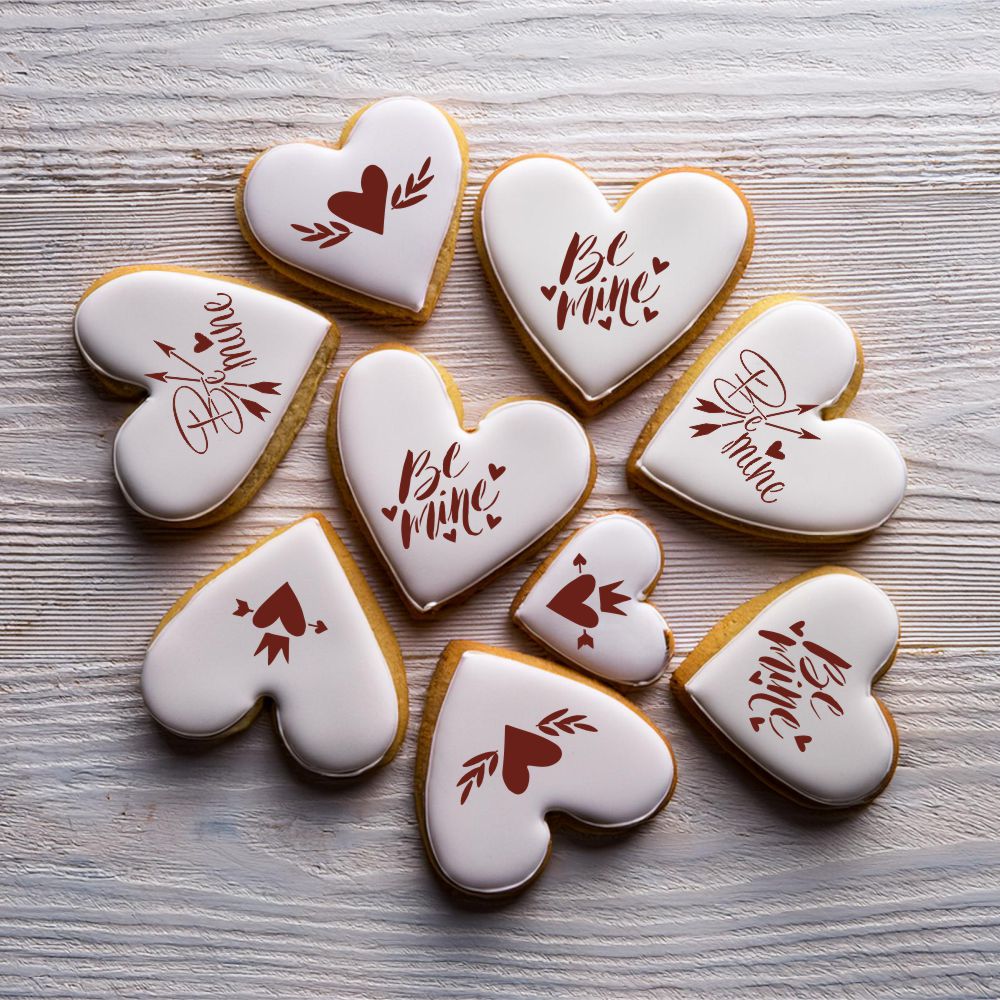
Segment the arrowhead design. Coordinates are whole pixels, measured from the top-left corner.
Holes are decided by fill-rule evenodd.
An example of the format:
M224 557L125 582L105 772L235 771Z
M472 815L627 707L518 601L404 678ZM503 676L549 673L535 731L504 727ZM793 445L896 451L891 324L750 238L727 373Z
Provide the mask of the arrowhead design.
M600 608L602 612L614 614L622 616L626 616L626 612L616 606L631 599L626 595L614 590L624 582L620 580L615 582L604 585L599 588L599 594Z

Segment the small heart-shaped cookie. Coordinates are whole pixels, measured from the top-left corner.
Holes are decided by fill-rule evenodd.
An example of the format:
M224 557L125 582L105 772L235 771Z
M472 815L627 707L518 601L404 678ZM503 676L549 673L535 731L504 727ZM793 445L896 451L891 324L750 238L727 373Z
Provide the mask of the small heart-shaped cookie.
M684 661L671 678L672 688L683 705L744 764L769 784L802 804L823 808L841 808L869 802L889 783L896 764L899 743L891 714L872 693L872 684L891 666L898 640L898 619L893 605L880 589L851 570L828 567L795 578L750 601L722 620Z
M460 396L446 375L428 358L409 348L386 346L361 356L341 377L331 412L329 447L334 475L412 612L427 613L481 585L516 557L542 544L582 505L593 483L594 461L589 439L577 420L563 408L538 399L520 398L495 405L472 432L462 428ZM400 514L391 521L380 513L387 505L398 506Z
M147 516L188 526L218 521L243 507L266 480L295 437L338 342L337 330L327 317L293 301L231 278L178 268L133 267L114 270L88 288L75 311L75 336L82 355L109 390L130 398L148 394L119 430L114 443L114 470L125 497L134 508Z
M237 211L242 231L250 244L269 264L290 277L320 291L373 311L423 321L431 314L453 258L467 164L467 147L460 128L445 112L422 100L399 96L370 104L350 119L337 144L309 141L277 145L257 156L245 170L237 196Z
M493 898L520 891L539 875L552 846L548 815L558 813L594 832L616 833L644 822L667 803L675 783L675 763L668 742L639 710L611 690L546 661L470 642L452 642L445 648L429 687L419 740L415 778L417 810L428 855L435 869L451 886L470 894Z
M288 750L303 767L326 776L354 776L392 758L407 727L407 690L403 662L394 636L353 559L322 515L311 514L265 538L194 586L163 619L148 650L142 672L142 694L153 717L171 733L190 738L218 737L248 726L267 697L274 702L278 730Z
M567 160L544 154L516 158L497 169L482 188L474 220L477 243L487 274L529 351L581 413L593 414L635 388L696 337L723 304L745 268L752 251L754 226L751 209L736 186L712 172L683 168L647 177L613 208L583 170Z
M675 384L639 436L628 463L629 477L638 485L711 520L746 531L812 541L840 541L861 536L884 524L902 500L906 483L906 466L894 442L870 424L840 417L856 394L863 368L860 344L843 319L822 305L788 296L777 296L758 303L732 324Z
M656 533L644 522L622 511L600 516L573 534L529 577L512 603L512 620L560 658L619 686L648 685L661 676L669 661L673 638L662 616L647 600L662 572L662 551Z

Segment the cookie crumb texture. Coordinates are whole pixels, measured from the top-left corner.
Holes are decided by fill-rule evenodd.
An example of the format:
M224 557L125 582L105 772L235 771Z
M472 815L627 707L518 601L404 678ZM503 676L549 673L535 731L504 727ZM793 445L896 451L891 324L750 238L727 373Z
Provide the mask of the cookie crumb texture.
M311 400L337 346L338 334L329 318L295 302L230 278L176 268L134 267L109 272L85 293L76 310L75 336L82 355L107 387L121 396L147 396L124 423L114 440L114 472L128 503L140 513L161 521L194 526L218 521L242 508L265 482L290 445L306 417Z
M666 740L638 710L609 689L545 661L473 643L454 642L445 649L431 684L419 744L417 770L417 804L428 854L436 870L453 887L475 896L498 897L522 890L541 872L550 852L550 814L559 814L567 821L596 832L615 833L651 818L668 801L675 783L674 757Z
M273 700L278 732L288 751L304 768L329 777L353 777L391 759L403 738L407 719L407 689L402 659L393 633L347 550L322 516L314 513L272 534L193 587L164 618L151 643L142 669L142 694L153 717L171 733L202 740L229 734L250 724L265 699Z

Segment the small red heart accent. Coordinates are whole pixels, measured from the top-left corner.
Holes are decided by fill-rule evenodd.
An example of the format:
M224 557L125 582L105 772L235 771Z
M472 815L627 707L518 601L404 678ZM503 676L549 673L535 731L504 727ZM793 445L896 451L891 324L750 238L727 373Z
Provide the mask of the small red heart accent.
M491 463L490 463L488 467L491 478L495 481L503 475L506 470L506 466L497 466Z
M669 267L669 261L661 261L660 258L654 256L652 259L652 266L655 274L659 274L664 270Z
M361 177L361 192L345 191L337 192L328 199L328 210L345 221L380 235L384 229L385 206L388 189L388 180L381 168L373 164L365 168Z
M540 290L547 300L551 301L556 291L556 286L541 286Z
M657 310L653 310L648 307L644 307L644 319L648 322L655 318L659 314Z
M779 460L783 460L786 456L782 450L780 441L774 441L766 451L766 456Z
M195 353L201 353L208 349L212 346L213 342L208 336L201 332L195 332L195 344L194 349Z
M327 631L327 627L322 620L318 620L314 626L314 630L317 635L323 633Z
M800 752L804 752L806 745L812 741L812 737L807 735L798 735L794 738Z
M488 524L491 529L495 528L502 520L502 516L495 516L491 514L487 514L487 518L486 519Z
M457 531L453 528L443 533L443 537L447 540L451 542L456 542L457 535Z
M801 620L790 626L790 630L795 634L800 637L803 635L805 624L804 620Z
M397 513L398 509L397 505L393 505L392 507L383 507L381 510L383 514L389 521L393 521Z
M760 727L764 724L765 720L763 717L753 717L749 720L755 732L759 731Z
M612 317L608 316L603 319L598 320L598 324L606 330L610 330L612 323Z
M749 679L751 682L758 685L762 684L762 678L761 671L757 670Z

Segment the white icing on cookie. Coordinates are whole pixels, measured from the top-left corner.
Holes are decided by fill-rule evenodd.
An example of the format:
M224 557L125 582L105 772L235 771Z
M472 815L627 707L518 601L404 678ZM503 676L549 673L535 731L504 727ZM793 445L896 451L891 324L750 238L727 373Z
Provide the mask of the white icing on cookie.
M151 714L165 729L188 738L208 738L231 730L264 696L275 701L279 732L290 753L307 769L327 776L354 776L380 763L396 740L400 710L390 667L363 608L317 516L309 516L277 534L198 589L153 639L142 670L142 693Z
M850 419L822 420L822 410L840 397L851 381L859 357L851 329L836 313L811 301L780 301L755 317L715 355L652 436L635 465L639 477L708 512L773 532L832 537L862 534L884 523L903 499L907 470L898 449L883 433L867 423Z
M749 210L735 189L719 177L701 171L681 170L658 175L641 184L616 212L586 174L574 164L549 156L533 156L511 161L492 176L483 194L480 219L483 243L493 272L522 325L550 362L590 403L604 398L672 346L699 319L730 278L752 230Z
M294 302L227 279L191 272L145 268L114 275L85 295L76 311L75 332L80 351L91 366L112 380L141 386L149 396L123 424L114 442L114 471L128 502L141 513L165 521L188 521L209 513L227 500L256 465L298 390L329 330L330 319Z
M893 605L879 587L845 570L812 577L780 595L716 653L686 683L683 689L709 721L764 771L802 797L824 807L845 807L866 801L879 791L894 767L896 739L882 709L871 693L872 682L893 656L898 637L898 619Z
M250 169L243 194L243 210L255 238L269 252L289 264L341 286L417 313L424 305L428 286L451 223L464 175L463 156L449 119L434 106L416 98L400 97L378 101L361 113L341 150L309 141L279 145L263 153Z
M606 691L552 670L530 665L499 650L472 648L462 651L438 714L429 751L422 795L427 842L436 867L447 880L465 891L488 896L523 888L545 864L551 839L546 814L560 811L589 826L609 831L633 826L654 814L671 794L675 774L673 758L666 740L638 713Z
M491 410L473 432L462 429L442 375L428 358L410 349L379 349L359 358L343 376L335 404L337 448L347 486L369 532L405 597L417 611L426 612L465 592L537 541L567 516L589 491L592 457L588 437L577 420L561 407L535 399L512 400Z
M514 621L563 659L609 681L624 685L646 685L656 680L663 672L670 658L670 632L662 616L646 599L662 569L662 555L658 537L643 521L619 512L595 518L569 538L536 581L527 583L515 600Z

